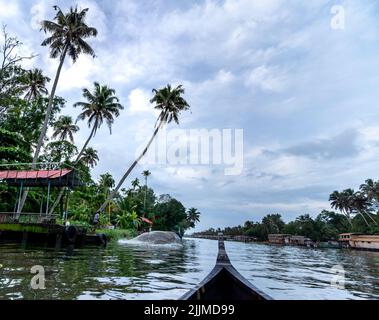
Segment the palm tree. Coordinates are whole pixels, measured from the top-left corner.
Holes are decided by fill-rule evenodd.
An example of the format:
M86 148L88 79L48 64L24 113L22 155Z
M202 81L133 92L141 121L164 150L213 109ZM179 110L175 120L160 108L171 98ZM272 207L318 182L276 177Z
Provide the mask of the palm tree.
M155 129L152 136L144 149L134 162L132 164L123 176L115 188L105 201L100 208L100 211L103 211L110 200L114 198L118 191L121 187L126 179L134 168L147 152L154 139L158 133L160 129L165 123L169 123L173 121L179 125L179 115L181 111L188 110L190 107L186 100L182 96L184 93L184 88L180 85L173 89L169 84L167 86L159 90L153 89L154 97L150 101L150 103L155 103L155 109L160 110L160 113L157 120L158 125Z
M144 170L142 173L143 177L144 175L145 181L145 187L144 202L144 210L146 210L146 205L147 189L147 180L148 178L151 174L152 173L148 170Z
M111 174L107 173L100 175L99 187L103 190L103 191L106 197L107 197L110 191L110 189L114 187L115 183L115 182ZM108 222L110 225L111 221L111 202L109 202L108 209Z
M80 159L87 167L91 167L92 168L96 166L99 159L97 150L94 149L90 147L87 147L82 153L82 155Z
M367 226L369 226L369 224L364 215L364 213L365 213L370 216L370 217L376 224L376 221L372 218L368 212L368 210L371 204L370 202L364 194L360 192L357 192L352 195L351 200L351 209L355 211L362 216L363 219Z
M375 182L371 179L367 179L364 184L360 185L360 190L364 193L367 198L367 200L371 203L377 208L379 207L379 182ZM377 225L377 223L375 219L371 216L371 213L367 213L371 220Z
M378 198L379 192L378 183L373 181L372 179L367 179L364 184L361 184L360 189L362 192L366 194L367 198L369 201L376 200L377 196Z
M331 203L331 207L340 211L346 216L351 226L352 226L352 224L350 216L349 205L349 201L346 193L337 191L335 191L331 194L330 195L329 200Z
M50 78L43 75L42 70L37 68L27 71L23 79L23 85L19 89L25 93L24 99L28 101L35 100L43 95L48 95L48 90L46 89L46 85L50 80Z
M52 89L51 90L45 115L44 121L35 151L32 163L32 169L35 169L39 154L45 138L52 109L53 102L63 64L67 54L72 60L74 64L82 53L95 57L94 49L84 40L90 37L96 37L98 33L96 29L87 25L85 21L88 8L78 11L77 7L71 7L68 13L64 14L58 6L53 6L56 13L54 21L44 20L41 28L45 33L49 32L51 35L43 41L41 45L50 47L50 58L59 58L59 63ZM25 190L19 205L17 212L21 212L29 190Z
M99 185L101 189L103 189L106 194L109 192L109 189L113 188L115 184L115 182L111 174L110 173L106 173L101 175L100 176Z
M68 116L60 116L58 120L53 124L54 132L52 136L53 139L59 137L59 140L67 140L67 138L73 143L74 141L73 134L79 131L79 127L73 123L72 117Z
M200 212L198 212L196 208L189 208L187 214L187 220L189 224L189 225L192 229L194 227L196 223L200 221Z
M105 120L112 134L111 128L114 121L114 117L118 117L120 115L120 111L125 108L119 103L119 99L115 95L115 90L110 88L107 86L100 86L99 82L94 82L94 90L92 93L87 89L83 89L83 97L86 98L87 102L78 102L74 104L74 107L82 107L82 111L79 115L77 121L88 119L88 126L92 128L91 132L80 153L79 153L77 161L80 159L82 152L86 149L88 144L97 131L101 126L104 120Z
M124 107L119 103L119 99L115 95L115 90L104 85L102 86L98 83L94 81L94 89L92 93L87 89L83 89L83 97L86 98L87 102L78 102L74 104L74 107L82 107L82 113L78 117L76 121L88 119L88 126L93 128L92 129L89 136L74 162L74 166L79 162L89 143L101 126L104 120L106 121L111 134L111 127L114 122L114 118L119 116L120 112ZM64 193L64 189L62 189L50 210L50 214L52 214Z
M134 191L136 191L136 189L140 186L140 182L138 178L134 179L131 183L132 186Z

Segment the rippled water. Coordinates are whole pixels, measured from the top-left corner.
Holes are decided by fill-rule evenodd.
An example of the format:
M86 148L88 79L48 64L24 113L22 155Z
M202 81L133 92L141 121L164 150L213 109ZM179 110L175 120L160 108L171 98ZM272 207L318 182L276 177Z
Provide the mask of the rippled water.
M183 248L168 248L112 243L106 248L88 247L81 249L68 248L57 251L51 248L28 246L24 247L19 244L0 244L0 299L176 299L203 279L214 266L217 253L217 241L185 238ZM226 242L226 249L234 266L252 283L276 299L379 299L379 253L375 252L354 251L333 249L315 249ZM31 275L30 268L34 265L43 265L46 272L46 290L31 290L30 285ZM335 275L331 269L339 264L345 269L345 289L337 288L330 285Z

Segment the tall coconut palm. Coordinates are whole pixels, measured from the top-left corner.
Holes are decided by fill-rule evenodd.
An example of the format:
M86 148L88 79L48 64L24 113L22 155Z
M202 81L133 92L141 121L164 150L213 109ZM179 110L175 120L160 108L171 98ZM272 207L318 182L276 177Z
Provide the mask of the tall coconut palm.
M100 175L99 188L103 191L106 197L107 197L112 187L113 188L115 184L115 182L111 174L108 173L104 173L106 174ZM109 203L108 208L108 221L110 224L111 208L111 203Z
M80 159L87 167L91 167L92 168L96 166L99 159L97 150L94 149L90 147L87 147L82 153L82 155Z
M72 59L74 64L81 54L87 54L95 57L94 49L84 40L91 37L96 37L98 32L95 28L89 26L85 23L88 8L79 11L76 7L71 7L68 13L63 13L59 6L53 6L56 13L54 21L44 20L41 24L41 29L46 33L52 34L43 41L41 45L50 47L50 58L59 58L59 63L55 78L49 97L48 104L45 115L44 121L33 158L32 169L35 169L38 158L45 138L52 109L54 98L64 61L67 55ZM18 208L17 212L21 212L28 193L27 189L23 194L22 199Z
M144 170L142 173L143 177L144 175L145 181L145 186L144 203L144 210L146 210L146 205L147 189L147 182L148 178L151 174L152 173L148 170Z
M74 107L81 107L83 112L78 115L77 121L88 119L88 126L92 128L90 134L78 155L75 161L74 166L80 161L90 141L95 135L97 131L105 120L111 133L111 127L114 122L114 118L119 116L120 112L124 107L119 103L119 99L115 95L116 91L105 85L101 86L98 82L94 82L94 89L91 93L87 88L83 89L83 97L88 101L84 102L78 102L74 104ZM52 214L64 193L62 188L49 213Z
M119 99L115 95L115 90L105 85L101 86L98 82L94 82L94 89L91 93L88 89L83 89L83 96L88 101L84 102L78 102L74 104L74 107L81 107L82 111L79 115L77 121L88 119L88 125L92 130L76 160L77 162L90 141L94 136L105 120L112 134L112 125L114 122L114 118L120 116L120 111L125 108L119 103Z
M107 204L117 193L123 184L126 179L134 168L147 152L154 139L158 133L160 129L165 123L169 123L173 121L179 124L179 116L181 111L188 110L190 107L186 100L182 96L184 93L184 88L180 85L173 89L169 83L167 86L159 90L153 89L154 97L150 101L150 103L155 103L155 109L160 111L157 121L158 124L155 129L152 136L148 142L146 146L141 153L128 169L123 176L115 188L102 205L99 210L103 212Z
M60 116L57 121L53 124L54 132L52 136L53 140L54 139L58 137L59 140L65 140L69 139L73 144L74 140L73 134L79 131L79 127L73 123L72 117L68 116Z
M43 75L42 70L36 68L26 72L23 79L23 83L20 87L20 90L25 93L24 99L28 101L35 100L40 97L48 94L48 90L46 89L46 85L50 80L50 78Z

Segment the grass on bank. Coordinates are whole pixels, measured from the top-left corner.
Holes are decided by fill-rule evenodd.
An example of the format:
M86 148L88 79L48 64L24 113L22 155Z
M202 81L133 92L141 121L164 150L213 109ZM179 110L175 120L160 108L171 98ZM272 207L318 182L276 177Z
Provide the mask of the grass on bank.
M137 236L137 232L135 230L129 229L119 229L117 228L113 229L101 228L97 228L95 233L102 233L106 235L109 241L116 241L120 239L130 239L136 236ZM81 221L70 220L70 225L80 227L87 227L89 232L92 228L92 227L89 223ZM57 219L57 223L63 225L64 223L63 219Z
M116 241L120 239L130 239L136 236L137 234L135 230L127 229L96 229L96 233L102 233L106 235L109 241Z

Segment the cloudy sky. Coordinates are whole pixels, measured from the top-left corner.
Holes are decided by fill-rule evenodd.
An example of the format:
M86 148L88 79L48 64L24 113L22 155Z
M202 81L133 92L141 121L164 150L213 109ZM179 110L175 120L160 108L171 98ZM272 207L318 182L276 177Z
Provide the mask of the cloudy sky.
M132 161L139 146L152 132L156 117L149 103L152 88L161 88L168 83L184 85L191 112L182 113L179 129L243 129L244 168L240 175L226 176L223 164L201 165L144 164L138 167L127 183L145 169L152 171L150 183L159 194L168 193L182 201L185 206L194 206L202 212L202 219L197 229L241 224L246 220L258 220L267 213L280 213L286 221L304 213L314 215L329 207L328 196L331 191L348 187L356 188L368 177L378 179L379 151L379 24L379 1L350 1L204 0L188 1L160 0L64 1L0 0L0 21L8 26L8 31L24 42L24 51L40 54L31 64L42 68L50 77L54 76L57 63L48 57L48 48L39 46L45 35L39 31L39 20L53 18L56 3L64 9L71 5L89 9L88 22L99 30L99 36L90 42L97 54L97 58L81 57L74 65L67 60L56 92L68 101L63 113L76 117L79 111L71 107L74 102L81 100L81 89L97 81L115 88L125 109L115 122L112 135L103 126L91 144L99 151L100 161L94 172L95 177L109 171L117 180ZM78 146L82 144L90 132L85 123L80 123L81 130L76 139ZM336 20L335 4L344 9L344 21ZM170 123L168 131L177 127Z

